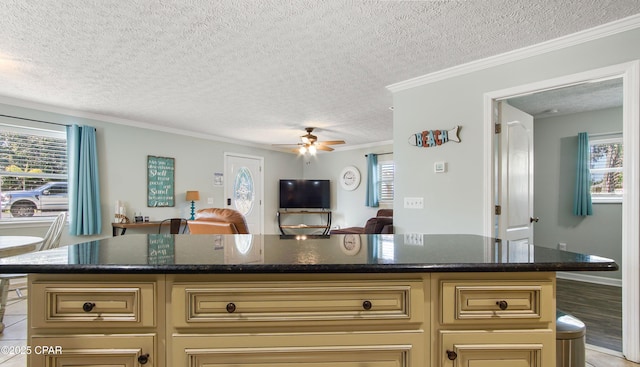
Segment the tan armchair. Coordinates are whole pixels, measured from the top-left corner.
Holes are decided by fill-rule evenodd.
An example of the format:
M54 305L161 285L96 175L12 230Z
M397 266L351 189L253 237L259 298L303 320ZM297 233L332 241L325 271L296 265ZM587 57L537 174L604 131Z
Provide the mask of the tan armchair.
M247 234L249 233L246 221L243 215L239 212L237 210L225 208L207 208L196 211L195 220L193 220L188 222L190 233L195 234Z

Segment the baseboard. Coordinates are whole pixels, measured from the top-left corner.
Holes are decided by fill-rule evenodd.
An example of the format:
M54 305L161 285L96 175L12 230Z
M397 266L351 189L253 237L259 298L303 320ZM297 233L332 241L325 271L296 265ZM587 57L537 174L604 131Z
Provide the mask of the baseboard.
M620 358L625 358L624 355L620 352L606 348L601 347L590 344L586 344L585 347L587 349L606 354L614 356Z
M617 279L605 277L590 275L580 273L566 272L557 272L557 278L569 280L579 281L597 284L611 286L622 287L622 279Z

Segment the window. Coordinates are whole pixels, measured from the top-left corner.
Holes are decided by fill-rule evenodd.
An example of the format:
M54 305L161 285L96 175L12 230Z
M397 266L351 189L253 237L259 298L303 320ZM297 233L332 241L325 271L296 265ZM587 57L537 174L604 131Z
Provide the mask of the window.
M31 217L53 216L68 209L67 178L67 152L66 133L60 129L59 131L30 126L21 126L5 123L4 117L0 122L0 219L4 221L9 220L24 220Z
M614 134L612 135L600 136L590 139L590 158L591 190L593 203L622 202L623 186L623 143L621 134Z
M394 180L395 166L393 161L382 161L378 163L378 170L380 174L379 183L380 181L380 193L379 198L381 203L393 203L394 193Z

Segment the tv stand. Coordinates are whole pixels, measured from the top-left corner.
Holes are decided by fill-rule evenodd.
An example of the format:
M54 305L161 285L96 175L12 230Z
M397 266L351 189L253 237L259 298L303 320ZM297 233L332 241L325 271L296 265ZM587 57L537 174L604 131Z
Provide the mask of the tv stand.
M331 228L331 211L324 210L320 211L304 210L279 210L277 213L277 219L279 228L282 235L287 235L292 233L286 233L286 230L299 230L318 229L322 229L322 235L328 235ZM318 224L307 224L303 223L295 224L282 224L282 217L288 215L320 215L322 223Z

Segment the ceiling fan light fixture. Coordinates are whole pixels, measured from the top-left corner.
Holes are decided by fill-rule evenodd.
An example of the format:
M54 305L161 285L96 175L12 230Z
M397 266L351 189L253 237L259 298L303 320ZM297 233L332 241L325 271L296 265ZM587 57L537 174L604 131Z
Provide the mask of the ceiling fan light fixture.
M312 144L308 147L308 150L311 155L315 155L317 150L316 146Z
M306 146L301 146L299 149L300 154L304 154L308 151L307 150Z

